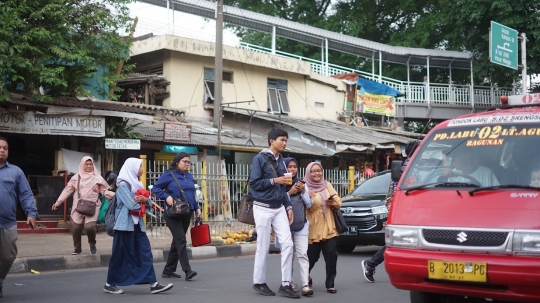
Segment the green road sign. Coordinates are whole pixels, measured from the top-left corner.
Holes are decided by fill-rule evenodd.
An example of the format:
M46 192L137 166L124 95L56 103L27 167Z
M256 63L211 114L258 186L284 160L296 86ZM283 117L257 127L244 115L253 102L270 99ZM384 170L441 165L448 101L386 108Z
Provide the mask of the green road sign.
M517 70L518 68L518 35L517 31L513 29L493 21L491 21L490 40L490 61L493 63Z

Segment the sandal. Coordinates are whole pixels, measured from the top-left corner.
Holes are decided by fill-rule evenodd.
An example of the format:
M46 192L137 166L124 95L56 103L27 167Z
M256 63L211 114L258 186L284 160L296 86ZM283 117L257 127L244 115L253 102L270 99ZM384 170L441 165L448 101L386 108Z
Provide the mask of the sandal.
M293 283L290 284L292 289L294 292L298 292L298 285L296 284L291 284Z
M301 296L309 296L313 295L313 288L312 290L310 286L305 285L302 290L301 294L303 295Z
M337 293L337 290L334 288L327 288L327 292L333 294Z

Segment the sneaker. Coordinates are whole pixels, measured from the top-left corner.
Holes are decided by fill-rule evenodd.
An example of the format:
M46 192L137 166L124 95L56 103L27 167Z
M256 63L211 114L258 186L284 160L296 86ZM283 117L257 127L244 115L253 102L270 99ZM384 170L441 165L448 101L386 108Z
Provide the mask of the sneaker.
M177 274L173 272L166 272L164 271L161 276L164 278L181 278L181 275Z
M363 260L361 263L363 271L363 274L366 280L371 283L375 282L375 281L373 276L375 272L375 269L370 267L369 266L366 261L367 260Z
M268 296L275 296L275 293L269 289L269 288L266 283L262 283L264 284L255 284L253 285L253 289L260 293L261 295Z
M168 285L163 285L159 283L154 287L151 287L151 294L155 294L167 291L174 287L172 283L166 284Z
M279 288L279 293L287 297L292 298L300 298L300 294L299 294L293 290L291 285L283 286L282 284Z
M117 287L113 285L107 286L106 284L103 289L104 291L104 292L112 294L122 294L124 293L122 289L117 288Z
M83 252L80 250L79 250L76 249L70 254L75 255L79 255Z
M95 245L91 245L90 247L90 251L92 255L96 254L97 253L97 249Z
M186 281L190 280L197 275L197 272L190 270L186 272L186 276L185 279Z

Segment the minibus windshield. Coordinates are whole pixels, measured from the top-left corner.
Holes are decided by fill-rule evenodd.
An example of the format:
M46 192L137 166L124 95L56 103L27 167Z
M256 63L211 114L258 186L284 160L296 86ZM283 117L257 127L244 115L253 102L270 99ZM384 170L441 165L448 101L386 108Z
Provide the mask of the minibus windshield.
M476 123L451 125L443 129L437 130L431 133L415 156L413 162L408 164L408 168L401 185L400 189L419 188L432 189L439 188L448 189L454 183L456 188L463 187L463 184L470 184L470 187L478 188L496 186L503 188L508 185L529 186L540 189L540 122L530 123L516 122L512 123L474 124ZM445 184L440 188L436 184Z

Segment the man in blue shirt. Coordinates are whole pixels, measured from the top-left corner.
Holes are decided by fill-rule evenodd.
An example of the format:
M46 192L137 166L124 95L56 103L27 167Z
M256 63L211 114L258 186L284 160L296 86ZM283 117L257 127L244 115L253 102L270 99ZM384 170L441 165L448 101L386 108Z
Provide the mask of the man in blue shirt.
M7 162L8 154L8 141L4 138L0 136L0 179L2 183L0 186L0 279L0 299L3 295L3 282L7 275L17 255L17 251L16 242L18 238L16 222L17 201L20 203L27 216L27 223L32 227L36 225L37 210L34 204L34 197L25 175L20 168Z

